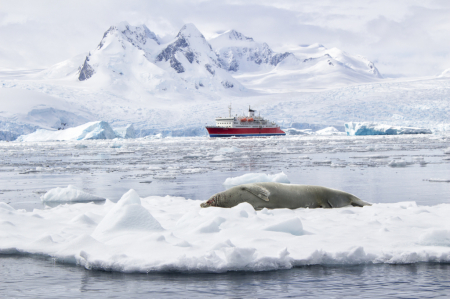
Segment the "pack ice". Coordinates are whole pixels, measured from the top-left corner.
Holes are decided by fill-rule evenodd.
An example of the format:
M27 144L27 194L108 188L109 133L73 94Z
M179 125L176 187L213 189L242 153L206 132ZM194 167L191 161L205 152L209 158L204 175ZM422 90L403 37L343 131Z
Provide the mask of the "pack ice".
M56 261L75 264L91 269L126 272L164 272L171 271L194 272L261 271L284 269L305 265L347 265L381 263L400 264L426 262L450 263L450 228L448 220L450 205L419 206L414 202L404 202L392 204L377 204L362 208L346 207L338 209L283 209L255 211L250 204L244 203L230 209L216 208L201 209L198 201L172 196L161 197L153 196L141 199L135 191L130 190L116 203L106 200L105 204L80 203L33 211L16 210L5 203L0 203L0 254L36 254L54 257Z
M359 123L351 122L345 124L345 128L347 135L392 135L415 134L432 134L431 130L422 128L408 127L396 126L392 126L384 124L371 123L365 122Z

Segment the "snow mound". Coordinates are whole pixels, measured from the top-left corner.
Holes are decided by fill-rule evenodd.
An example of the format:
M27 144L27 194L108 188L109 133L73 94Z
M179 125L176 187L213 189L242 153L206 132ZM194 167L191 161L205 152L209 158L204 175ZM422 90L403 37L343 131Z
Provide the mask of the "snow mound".
M102 238L107 235L124 232L143 231L162 231L163 229L158 221L151 215L149 211L142 206L139 196L135 191L131 189L121 197L121 198L117 203L106 215L98 225L92 235L95 238Z
M27 142L36 141L43 141L62 140L66 141L73 140L79 140L102 139L113 139L117 137L115 133L107 122L103 121L98 121L94 122L90 122L80 126L63 130L53 131L41 129L38 130L33 133L27 135L23 135L18 138L17 141L23 141Z
M289 184L290 182L287 176L284 172L279 173L271 175L272 174L254 173L250 173L237 177L227 178L223 184L227 186L235 186L243 184L253 183L266 182L273 182L284 183Z
M288 233L298 236L303 235L304 231L303 230L303 226L301 220L297 217L296 217L289 220L283 221L277 224L268 227L264 229L267 231L281 232Z
M376 204L362 208L347 207L338 209L281 209L256 211L246 202L230 209L216 208L200 209L199 201L176 197L151 197L140 199L136 191L130 190L115 204L109 201L102 205L82 203L26 212L12 209L5 204L0 205L0 252L5 255L17 252L39 254L52 257L57 261L74 264L93 270L147 273L172 271L191 272L266 271L309 265L351 265L381 263L396 264L432 262L437 263L450 263L450 232L448 224L450 204L441 204L434 206L419 206L414 202L404 202L389 204Z
M351 122L345 124L345 128L347 135L391 135L414 134L432 134L431 130L422 128L409 127L393 126L382 124L364 122L362 123L357 123Z
M62 188L58 187L50 190L41 197L42 202L77 202L104 201L106 198L99 197L88 193L78 189L74 185L70 185L66 188Z

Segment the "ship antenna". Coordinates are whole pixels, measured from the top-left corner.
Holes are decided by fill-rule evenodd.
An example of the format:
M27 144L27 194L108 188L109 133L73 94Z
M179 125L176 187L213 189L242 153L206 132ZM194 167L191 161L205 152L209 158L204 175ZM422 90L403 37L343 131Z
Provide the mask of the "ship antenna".
M231 117L231 102L229 106L228 105L229 113L229 117Z

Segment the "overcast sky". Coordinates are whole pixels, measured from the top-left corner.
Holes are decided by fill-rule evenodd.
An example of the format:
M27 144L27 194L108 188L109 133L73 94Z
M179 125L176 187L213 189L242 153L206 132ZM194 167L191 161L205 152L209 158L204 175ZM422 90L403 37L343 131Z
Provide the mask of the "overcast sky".
M349 53L362 55L374 62L384 76L420 76L437 75L450 67L450 0L315 0L311 1L303 0L239 0L217 1L199 0L177 1L164 0L156 1L120 0L116 1L54 0L1 0L0 9L0 69L21 69L44 68L84 52L95 49L107 29L112 25L121 21L128 21L131 25L145 24L158 35L165 39L177 33L184 23L193 23L207 37L229 29L234 29L261 42L266 42L274 49L280 51L300 45L319 43L328 48L337 47Z

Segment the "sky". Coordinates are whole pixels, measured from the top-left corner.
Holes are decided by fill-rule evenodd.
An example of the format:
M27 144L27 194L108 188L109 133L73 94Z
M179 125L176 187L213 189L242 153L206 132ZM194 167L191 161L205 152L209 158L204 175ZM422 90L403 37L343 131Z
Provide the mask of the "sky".
M328 48L336 47L348 53L361 55L372 61L385 77L414 77L438 75L450 67L450 0L312 0L287 0L283 1L271 0L184 0L147 1L133 0L98 0L94 1L78 0L0 0L0 70L42 69L72 57L95 49L107 29L118 22L126 21L133 25L144 24L164 41L168 41L187 23L194 23L206 38L233 28L259 42L267 42L272 49L282 52L303 45L319 43Z

